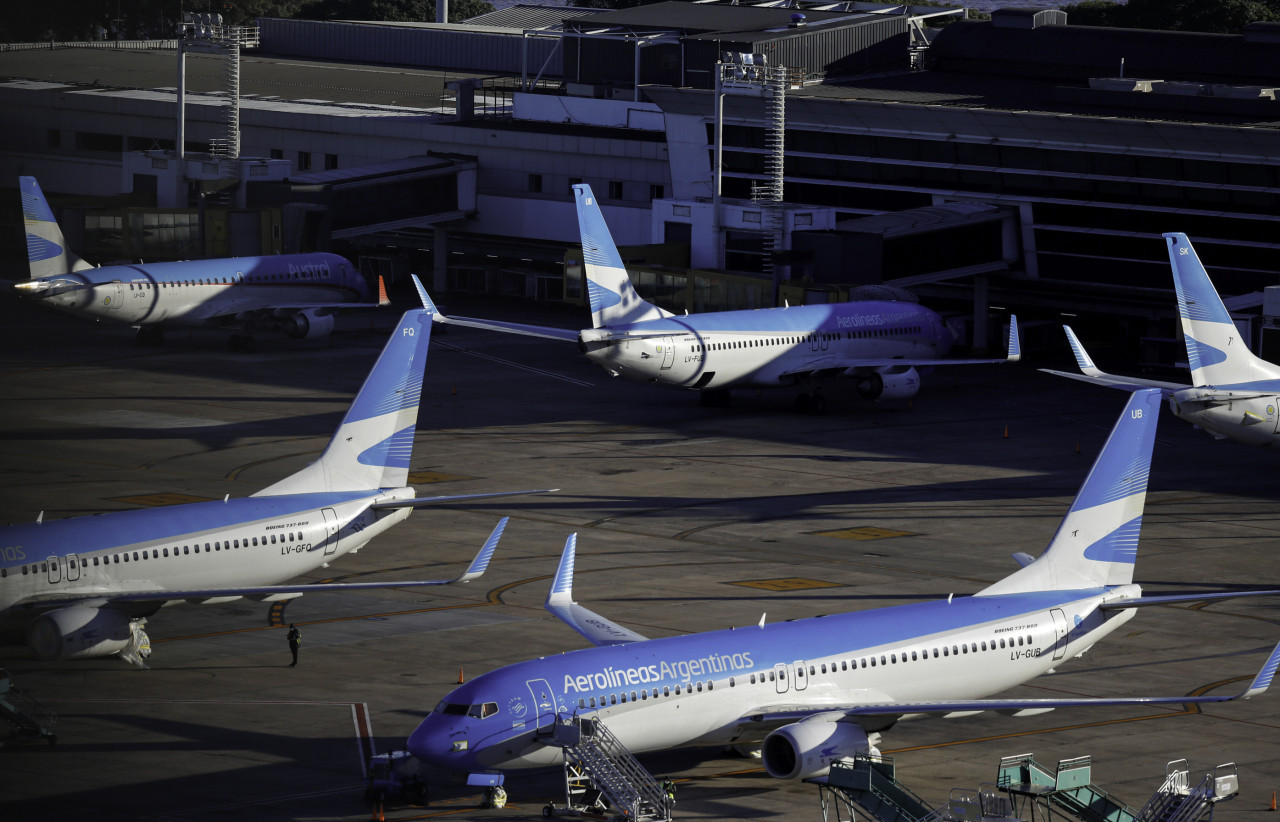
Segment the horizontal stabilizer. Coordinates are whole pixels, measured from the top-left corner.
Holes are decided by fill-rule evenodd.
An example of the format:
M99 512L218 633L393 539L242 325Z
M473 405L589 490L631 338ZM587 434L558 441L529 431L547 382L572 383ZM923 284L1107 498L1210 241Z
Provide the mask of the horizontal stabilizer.
M518 495L551 493L560 490L556 489L543 489L458 495L423 497L401 500L396 500L371 504L370 509L386 509L415 508L433 505Z
M545 604L545 608L597 646L617 645L646 640L644 636L623 627L572 601L572 590L576 545L576 534L572 534L567 540L552 586Z
M1211 592L1189 593L1171 595L1149 596L1109 601L1099 606L1101 610L1121 610L1146 606L1206 602L1242 597L1273 596L1280 595L1280 589L1266 589L1234 592Z
M1097 368L1086 350L1070 326L1064 325L1063 328L1081 373L1066 372L1050 369L1039 369L1040 371L1054 375L1133 392L1147 388L1160 388L1164 393L1186 389L1189 385L1134 377L1112 375Z
M416 275L410 275L416 290L426 312L432 316L433 323L462 326L494 331L576 342L578 338L578 331L574 330L515 323L511 323L461 317L452 317L444 315L435 304Z

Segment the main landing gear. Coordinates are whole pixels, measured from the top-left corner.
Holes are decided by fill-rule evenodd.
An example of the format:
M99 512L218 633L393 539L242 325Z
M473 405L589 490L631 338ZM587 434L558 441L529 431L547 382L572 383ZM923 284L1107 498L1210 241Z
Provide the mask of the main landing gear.
M228 344L229 350L234 353L252 353L256 352L256 338L251 334L234 334L229 337Z

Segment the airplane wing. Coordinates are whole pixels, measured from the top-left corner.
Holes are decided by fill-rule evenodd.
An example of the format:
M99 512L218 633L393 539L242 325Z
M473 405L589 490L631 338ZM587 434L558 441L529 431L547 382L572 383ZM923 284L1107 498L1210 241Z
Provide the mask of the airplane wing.
M185 600L200 603L212 604L246 597L263 601L291 599L306 593L434 586L468 582L481 576L486 570L509 519L503 516L462 575L447 579L352 583L298 583L281 585L194 589L105 592L72 598L68 597L53 599L29 599L16 604L20 606L34 606L41 609L79 602L91 602L100 607L130 603Z
M551 493L560 490L556 489L542 489L522 491L498 492L462 495L422 497L405 500L398 500L371 504L369 509L410 508L424 507L431 505L518 495Z
M424 307L432 317L434 323L467 327L552 339L577 342L579 332L575 330L461 317L450 317L443 314L431 299L416 275L412 275L413 282Z
M646 640L647 638L615 623L572 600L572 586L576 546L576 532L568 538L550 591L544 607L597 646L617 645Z
M1271 596L1280 595L1280 589L1267 589L1235 592L1214 592L1188 593L1172 595L1145 596L1119 600L1108 601L1099 606L1101 610L1121 610L1144 606L1202 602L1222 600L1239 597Z
M1069 326L1063 327L1081 373L1066 372L1049 369L1038 369L1043 372L1055 375L1132 392L1146 388L1159 388L1166 394L1188 388L1188 385L1133 377L1112 375L1102 371L1096 367L1082 344Z
M923 358L856 358L825 355L809 361L798 367L782 372L782 376L793 376L801 374L813 374L838 370L848 371L865 368L924 367L961 365L994 364L1019 361L1021 357L1020 343L1016 316L1011 315L1007 354L1005 358L995 359L981 358L975 359Z
M955 718L988 711L995 711L1014 716L1030 716L1060 708L1141 705L1177 705L1219 703L1254 697L1267 690L1280 666L1280 643L1278 643L1247 687L1233 695L1200 696L1065 698L1025 699L986 699L918 702L890 702L874 704L825 705L805 708L784 706L747 715L751 721L764 722L794 721L819 713L842 712L848 717L920 714L938 714L946 718Z

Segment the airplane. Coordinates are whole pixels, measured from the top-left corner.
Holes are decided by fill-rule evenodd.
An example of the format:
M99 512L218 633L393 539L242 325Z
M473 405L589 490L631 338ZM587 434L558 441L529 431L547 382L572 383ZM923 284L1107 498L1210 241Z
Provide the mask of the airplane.
M944 359L956 339L937 313L911 302L871 301L675 315L642 299L634 289L589 184L574 185L593 328L581 331L435 314L435 322L575 342L584 356L616 377L699 391L702 406L727 406L732 388L766 388L797 385L796 409L821 413L826 405L819 380L841 375L855 379L860 395L869 400L909 399L920 390L919 367L1010 362L1020 359L1016 317L1011 317L1006 359Z
M114 265L95 267L71 252L35 177L19 177L26 232L30 277L11 286L19 296L74 315L136 326L138 345L159 346L166 328L207 327L238 329L228 340L231 351L255 351L254 329L278 330L295 339L321 338L333 333L335 310L378 307L389 304L380 281L380 299L372 301L363 275L346 258L328 253L315 253Z
M322 455L303 469L247 497L44 521L42 514L33 522L0 528L0 620L26 628L29 646L41 660L79 659L114 655L143 668L151 646L143 625L166 603L185 601L212 604L247 597L262 601L288 600L304 593L441 585L473 579L484 571L508 520L502 518L465 573L452 578L369 583L279 584L362 549L371 540L407 518L413 508L551 490L418 497L407 481L431 328L430 314L419 308L404 314Z
M1133 393L1051 543L1038 558L1014 554L1022 568L972 595L767 624L763 615L758 624L651 640L574 602L571 589L577 536L569 536L545 606L595 646L521 662L480 675L449 692L410 735L407 745L416 757L438 767L470 773L470 785L510 769L556 765L563 761L552 728L575 717L599 720L632 753L701 745L759 746L767 773L779 779L810 778L826 773L832 762L876 751L882 734L901 718L932 714L955 716L990 710L1026 716L1061 707L1210 703L1251 698L1266 690L1280 665L1278 643L1249 685L1237 694L1199 696L1013 699L987 697L1028 681L1079 656L1132 619L1139 607L1247 596L1280 594L1280 590L1145 596L1133 576L1160 399L1156 389Z
M1216 439L1229 439L1247 444L1267 446L1280 443L1280 367L1253 354L1227 311L1187 236L1182 233L1165 233L1173 273L1181 325L1187 349L1192 385L1109 374L1098 369L1070 326L1063 326L1081 373L1042 369L1047 373L1129 391L1147 387L1160 389L1172 413L1208 432Z

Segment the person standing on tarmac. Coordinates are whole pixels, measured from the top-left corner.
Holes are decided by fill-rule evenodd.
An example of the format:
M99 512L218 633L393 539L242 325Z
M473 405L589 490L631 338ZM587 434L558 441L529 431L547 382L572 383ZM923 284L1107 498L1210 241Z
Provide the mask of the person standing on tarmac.
M296 667L298 663L298 656L301 634L294 624L290 623L287 639L290 651L292 655L292 662L289 667Z

